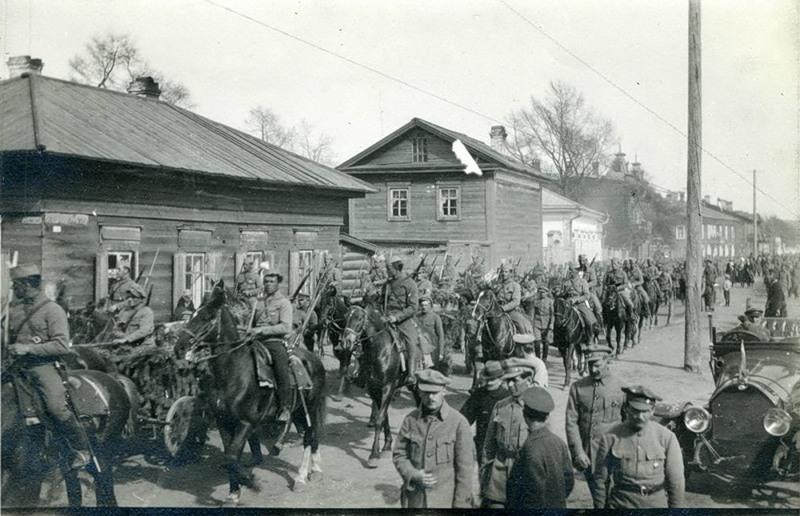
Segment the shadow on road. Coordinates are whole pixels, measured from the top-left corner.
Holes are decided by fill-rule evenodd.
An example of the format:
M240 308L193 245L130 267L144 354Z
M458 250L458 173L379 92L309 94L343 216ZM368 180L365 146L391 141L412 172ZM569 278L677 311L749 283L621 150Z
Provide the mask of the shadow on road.
M693 473L687 480L687 491L696 493L709 495L714 502L727 505L738 504L753 508L768 509L797 509L800 504L800 489L792 489L789 482L770 482L758 485L751 483L739 482L713 474L705 473Z
M375 490L381 493L382 496L385 503L390 506L394 506L400 503L400 499L401 495L400 490L400 486L395 484L378 483L374 486Z

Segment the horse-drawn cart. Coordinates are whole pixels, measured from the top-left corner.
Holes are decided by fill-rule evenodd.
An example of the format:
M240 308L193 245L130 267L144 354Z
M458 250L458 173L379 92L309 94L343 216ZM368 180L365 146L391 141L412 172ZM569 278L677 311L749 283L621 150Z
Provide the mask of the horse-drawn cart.
M138 406L136 417L132 416L128 426L129 437L136 437L160 439L170 456L176 459L188 458L206 442L209 421L206 402L201 395L201 378L205 374L204 363L194 364L174 355L174 345L179 329L183 323L170 323L156 327L156 345L135 347L127 350L109 346L98 346L98 343L78 344L73 347L89 366L98 362L89 356L98 352L113 363L132 400L132 406Z

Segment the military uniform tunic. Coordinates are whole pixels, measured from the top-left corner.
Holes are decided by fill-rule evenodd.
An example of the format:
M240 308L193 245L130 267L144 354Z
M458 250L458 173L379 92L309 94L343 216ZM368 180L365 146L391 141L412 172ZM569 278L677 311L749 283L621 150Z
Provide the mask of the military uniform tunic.
M516 461L512 467L507 485L507 493L506 508L512 509L531 508L566 508L566 501L574 486L574 478L568 450L564 442L546 427L542 427L530 432Z
M597 382L590 376L585 377L572 384L569 394L566 411L566 436L573 463L577 466L577 460L584 453L590 461L590 467L584 471L591 492L595 489L592 467L600 442L601 437L612 427L621 421L621 409L625 399L625 395L621 390L623 384L619 378L609 372Z
M30 303L22 302L10 314L9 326L15 335L12 343L30 345L29 353L18 358L18 363L22 366L23 374L30 380L31 384L44 400L47 411L58 421L66 421L72 416L66 404L66 392L61 378L54 364L59 356L69 353L69 329L66 314L58 304L48 299L43 293L39 293Z
M493 408L497 402L508 397L510 393L506 388L501 386L496 389L490 390L484 386L472 392L460 410L461 414L465 417L470 424L475 423L475 437L474 439L476 450L481 451L484 445L486 433L489 423Z
M127 343L134 344L155 345L154 333L155 328L153 311L147 306L143 304L132 308L127 308L120 313L117 320L119 325L119 336L125 339Z
M623 509L680 507L684 505L685 483L682 453L676 436L668 429L653 421L649 421L642 430L636 432L624 423L620 423L611 428L602 438L595 461L595 479L598 487L593 493L594 506L599 508Z
M393 451L393 462L404 482L402 489L401 500L402 508L470 508L472 504L472 494L471 489L475 463L475 454L469 422L444 401L439 411L433 414L423 415L420 409L415 409L406 416L401 425ZM412 480L414 473L419 470L423 470L436 476L438 482L432 488L426 489Z
M510 396L496 403L489 420L483 450L483 459L480 464L485 464L489 470L482 482L482 498L505 504L506 496L506 486L509 473L528 435L527 425L524 419L522 405L515 397Z
M384 287L384 297L387 315L394 316L397 322L397 328L406 346L418 347L418 331L414 316L417 314L419 298L417 286L413 279L406 275L401 275L386 283Z

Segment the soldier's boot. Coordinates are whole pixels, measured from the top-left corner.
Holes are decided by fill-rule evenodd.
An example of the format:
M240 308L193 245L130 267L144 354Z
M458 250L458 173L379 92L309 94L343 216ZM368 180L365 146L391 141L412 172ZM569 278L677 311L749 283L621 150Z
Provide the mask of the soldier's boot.
M91 461L91 457L90 444L85 430L74 415L71 414L69 418L59 423L60 431L66 442L68 448L66 457L67 467L71 470L81 469L87 466Z
M418 365L419 358L421 351L416 350L414 346L409 344L407 347L407 376L405 382L407 386L411 387L416 385L416 372Z

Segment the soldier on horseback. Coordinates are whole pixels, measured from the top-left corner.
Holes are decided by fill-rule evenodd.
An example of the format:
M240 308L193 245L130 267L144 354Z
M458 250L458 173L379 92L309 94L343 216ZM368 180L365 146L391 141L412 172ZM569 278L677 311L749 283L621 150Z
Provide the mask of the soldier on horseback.
M628 318L632 317L634 311L634 307L628 282L628 278L624 270L619 267L619 262L616 258L612 258L610 262L610 267L604 279L605 296L609 296L611 292L616 292L622 299L625 305Z
M563 297L569 300L573 307L577 310L582 320L585 327L590 329L590 331L593 335L597 335L599 329L597 325L598 321L588 303L591 294L587 283L584 279L580 277L578 268L572 262L568 266L568 276L562 287Z
M417 286L413 279L403 272L403 264L402 259L396 257L387 264L387 273L389 280L384 286L384 313L383 320L393 325L406 351L407 365L406 385L413 385L416 381L416 373L417 365L421 358L421 351L419 347L419 330L415 319L418 309L419 298Z
M115 270L116 279L113 283L108 294L107 305L107 311L112 312L116 312L122 305L128 297L129 291L139 285L131 278L130 268L127 266L121 266Z
M254 263L251 257L243 263L241 272L237 275L235 288L237 293L248 300L252 306L256 304L258 295L262 288L260 275L254 268Z
M21 368L23 376L40 396L46 411L52 419L57 432L65 439L70 454L66 459L69 469L78 469L87 465L91 458L88 439L76 416L68 405L66 388L56 365L60 356L69 354L69 329L66 314L60 306L46 297L41 290L41 274L37 265L21 265L10 270L15 297L20 301L20 306L10 314L10 344L8 350L16 359L15 363Z
M591 264L587 262L587 258L585 254L578 255L578 270L581 274L582 278L587 284L589 288L589 303L600 326L603 326L602 307L599 299L597 295L597 290L599 286L597 276Z
M266 337L262 342L269 352L272 358L278 400L280 408L277 419L278 422L284 423L290 420L292 401L288 352L286 348L285 339L292 329L293 313L293 307L288 298L279 291L279 286L283 279L282 275L276 271L266 269L264 275L264 290L265 296L263 300L258 301L254 321L254 328L249 330L252 335Z
M502 310L510 317L514 324L517 334L533 335L532 323L526 316L520 307L522 297L520 284L514 278L514 267L508 263L500 267L499 276L499 280L501 284L498 300L501 304Z
M643 306L647 307L650 303L650 299L644 288L644 277L641 270L635 260L629 258L626 262L628 264L622 268L624 268L632 289L636 291L643 300Z

